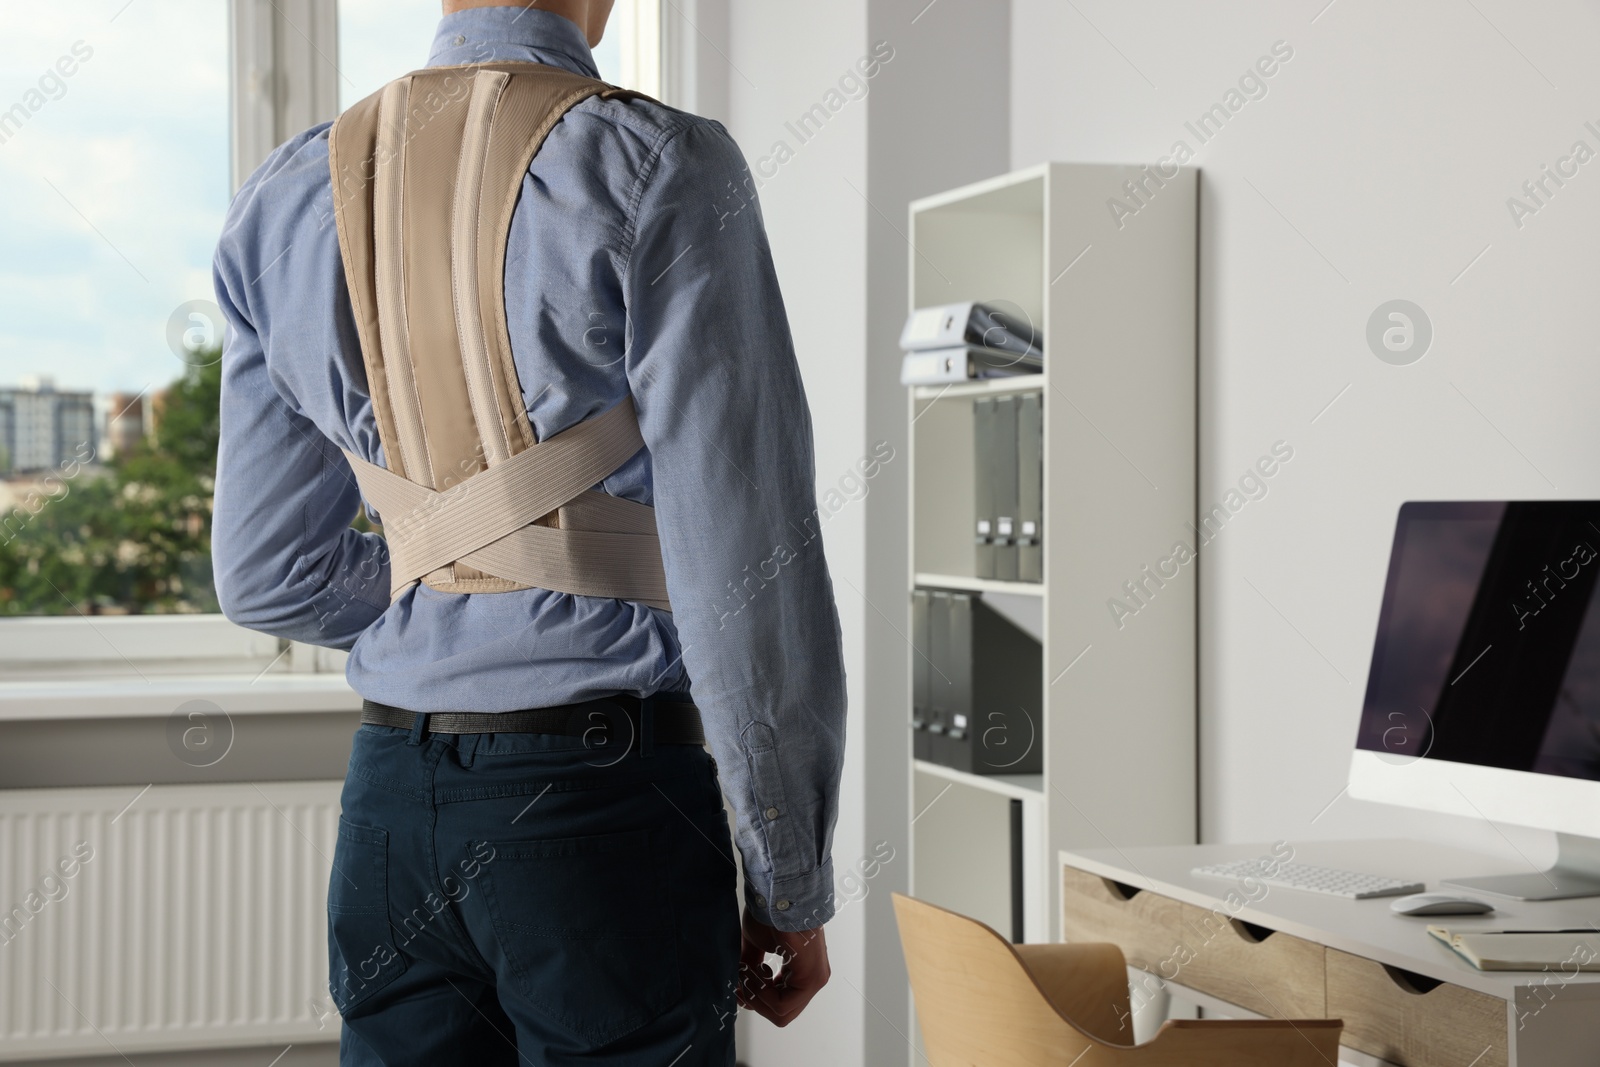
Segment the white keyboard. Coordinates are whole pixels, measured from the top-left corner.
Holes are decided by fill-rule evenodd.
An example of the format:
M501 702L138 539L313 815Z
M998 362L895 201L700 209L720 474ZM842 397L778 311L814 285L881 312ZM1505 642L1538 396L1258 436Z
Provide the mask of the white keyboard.
M1425 887L1423 883L1295 863L1277 864L1274 874L1263 871L1264 863L1259 859L1243 860L1194 868L1191 874L1233 880L1249 879L1271 886L1317 892L1348 899L1363 899L1402 895L1421 892Z

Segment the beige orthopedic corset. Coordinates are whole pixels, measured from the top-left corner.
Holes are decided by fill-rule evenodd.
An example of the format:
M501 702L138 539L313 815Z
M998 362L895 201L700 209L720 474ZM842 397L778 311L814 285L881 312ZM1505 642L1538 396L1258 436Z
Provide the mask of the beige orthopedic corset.
M511 352L503 287L507 237L524 175L549 131L568 109L592 95L634 95L552 67L517 62L421 70L391 83L343 113L330 133L330 164L339 244L387 470L346 451L366 500L379 512L391 559L391 597L418 581L444 592L497 592L533 588L638 601L670 608L652 508L590 489L644 446L631 399L543 441L536 442Z

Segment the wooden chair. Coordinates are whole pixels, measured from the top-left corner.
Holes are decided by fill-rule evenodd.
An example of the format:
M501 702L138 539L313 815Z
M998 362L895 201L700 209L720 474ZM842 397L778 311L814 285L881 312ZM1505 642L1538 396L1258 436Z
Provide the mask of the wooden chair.
M1168 1020L1152 1040L1133 1045L1128 976L1122 950L1113 944L1059 944L1011 945L986 925L939 907L896 893L893 898L928 1061L937 1067L1337 1067L1341 1020Z

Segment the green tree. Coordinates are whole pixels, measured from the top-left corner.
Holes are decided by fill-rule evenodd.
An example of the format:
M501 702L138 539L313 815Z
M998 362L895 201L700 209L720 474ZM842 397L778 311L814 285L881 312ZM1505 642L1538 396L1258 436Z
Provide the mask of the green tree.
M102 612L216 612L218 608L212 583L210 528L219 431L220 353L212 352L199 364L190 365L165 394L156 434L102 468L65 469L0 521L0 614L27 615Z

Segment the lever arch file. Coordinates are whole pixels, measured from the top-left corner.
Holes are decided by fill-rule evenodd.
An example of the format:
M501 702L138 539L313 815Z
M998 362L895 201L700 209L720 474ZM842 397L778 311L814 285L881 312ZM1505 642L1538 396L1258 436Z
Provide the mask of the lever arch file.
M945 348L963 345L1042 358L1042 340L1037 329L1019 309L1014 312L994 304L969 301L960 303L918 309L912 312L901 332L900 347L907 351Z
M973 401L975 520L974 542L975 546L974 577L990 579L996 577L995 544L995 490L991 458L996 450L994 440L996 421L994 397L980 397Z
M935 758L944 765L967 769L973 724L973 679L972 638L974 617L972 596L964 593L952 593L949 598L948 625L948 660L942 667L947 677L950 694L948 719L942 745L935 745Z
M913 757L919 759L929 759L931 755L930 743L932 735L928 730L931 669L930 660L930 595L927 590L918 588L912 592L913 693L912 718L913 744Z
M928 676L925 728L917 732L913 747L916 757L974 774L1028 774L1042 771L1042 651L1039 642L987 604L981 596L963 592L918 589L914 595L914 611L919 603L928 604Z
M971 380L1041 373L1043 363L1038 357L1001 352L970 345L908 352L902 357L901 384L911 386L961 383Z
M1017 454L1018 458L1018 496L1016 527L1018 579L1022 581L1043 582L1042 535L1042 461L1043 454L1042 393L1028 393L1019 396Z
M994 398L995 411L989 456L989 477L993 484L995 521L993 535L995 563L993 577L1000 580L1018 580L1018 565L1017 516L1018 496L1018 396L1005 395Z
M929 734L926 759L943 763L947 755L945 735L950 717L950 704L955 695L949 679L951 653L949 620L951 594L945 591L930 591L929 597L929 689L927 723L926 729Z

